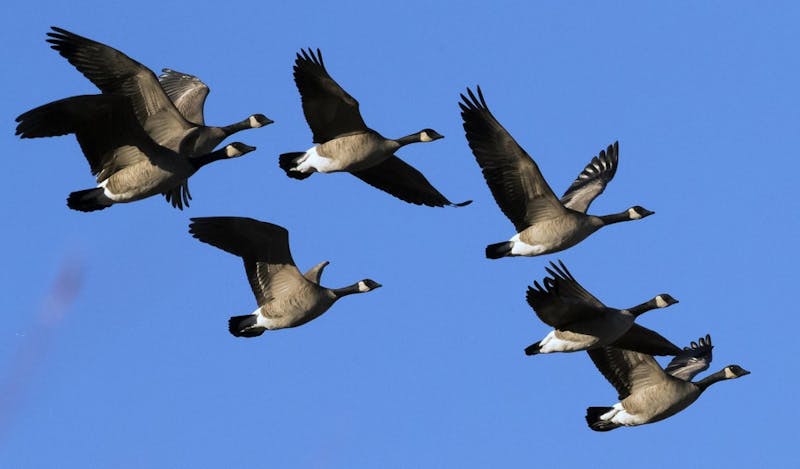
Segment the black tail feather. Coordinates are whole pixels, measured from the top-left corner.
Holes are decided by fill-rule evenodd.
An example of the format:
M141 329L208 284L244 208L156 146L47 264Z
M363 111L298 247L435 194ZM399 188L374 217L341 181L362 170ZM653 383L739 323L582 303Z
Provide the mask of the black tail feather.
M279 166L286 172L287 176L300 180L310 177L312 173L303 173L296 170L295 169L299 159L306 154L303 152L292 152L290 153L286 153L279 155Z
M80 211L88 212L105 209L113 204L104 194L104 188L94 188L73 192L71 193L67 199L67 204L69 208Z
M525 354L529 356L537 354L540 352L540 342L537 342L525 348Z
M266 329L262 327L256 327L257 321L257 316L253 314L241 316L234 316L229 319L229 332L236 337L256 337L261 335Z
M491 244L486 247L486 257L490 259L498 259L507 256L511 253L513 243L509 241L504 242Z
M610 411L613 410L613 407L587 407L586 420L588 425L592 430L601 432L604 431L609 431L619 427L621 425L605 420L601 420L601 416Z

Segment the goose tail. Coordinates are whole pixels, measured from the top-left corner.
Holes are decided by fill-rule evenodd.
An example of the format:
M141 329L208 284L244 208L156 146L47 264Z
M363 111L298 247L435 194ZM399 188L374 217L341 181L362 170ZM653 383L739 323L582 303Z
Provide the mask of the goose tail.
M487 258L492 259L498 259L510 255L512 248L513 244L510 240L505 242L498 243L487 245L485 253Z
M261 335L266 329L262 326L258 326L258 318L256 314L247 314L249 315L238 316L234 316L229 319L229 332L236 337L256 337Z
M537 354L540 352L540 342L537 342L525 348L525 354L529 356Z
M279 155L279 165L286 173L289 177L300 180L310 177L312 173L304 173L296 170L296 168L302 158L305 156L305 152L292 152L290 153L286 153Z
M612 430L622 425L606 420L602 420L601 416L613 410L613 407L587 407L586 420L588 425L592 430L600 432Z
M67 199L67 204L70 209L86 212L101 210L113 205L113 201L106 197L103 188L95 188L72 192Z

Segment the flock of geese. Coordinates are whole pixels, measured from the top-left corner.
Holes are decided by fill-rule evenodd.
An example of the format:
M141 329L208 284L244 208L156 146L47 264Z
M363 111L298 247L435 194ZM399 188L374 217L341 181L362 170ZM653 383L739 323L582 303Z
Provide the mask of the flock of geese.
M210 162L243 156L256 148L239 142L214 150L228 137L240 131L270 125L274 121L259 113L227 126L206 126L203 106L210 89L195 76L166 69L157 77L153 71L112 47L53 26L46 42L98 88L101 94L76 96L54 101L17 116L16 134L25 139L74 134L97 182L96 187L70 193L66 203L72 209L88 212L161 194L175 207L182 210L191 200L187 179ZM708 335L682 349L656 332L634 323L639 314L678 303L665 293L625 310L608 307L582 287L561 261L545 269L548 275L528 288L527 301L541 321L553 329L541 340L525 348L526 355L586 351L600 372L617 390L619 401L611 406L587 408L586 419L591 430L602 431L657 422L691 405L710 384L750 374L738 365L730 365L698 381L690 381L711 364L713 347ZM618 213L600 216L587 214L589 206L615 176L620 148L616 142L594 157L560 198L555 195L535 163L491 113L479 86L461 95L460 109L467 141L497 204L516 229L510 240L487 245L485 255L491 259L512 256L536 256L568 249L606 225L645 218L655 213L637 205ZM387 138L367 126L359 111L359 103L328 74L320 50L302 50L297 54L293 70L305 117L312 132L314 145L309 150L279 155L278 164L289 177L301 180L317 173L348 172L368 184L406 202L433 207L468 205L471 201L452 203L419 171L393 154L407 144L440 140L443 136L429 127L396 139ZM229 332L238 337L256 337L269 330L300 326L326 312L340 297L375 290L382 285L368 278L342 288L322 287L323 261L302 274L292 259L287 229L274 224L243 217L192 217L189 231L194 238L242 258L245 271L258 305L253 313L229 318ZM652 356L675 356L665 369Z

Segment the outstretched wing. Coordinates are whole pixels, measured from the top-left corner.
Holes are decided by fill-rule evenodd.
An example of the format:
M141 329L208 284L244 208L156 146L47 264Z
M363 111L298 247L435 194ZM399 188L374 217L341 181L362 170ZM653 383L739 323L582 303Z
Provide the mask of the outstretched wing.
M711 342L710 335L707 334L704 338L700 338L697 342L691 342L690 347L684 347L683 351L670 362L665 369L666 372L676 378L688 381L692 380L697 374L709 368L713 358L712 354L713 346Z
M169 147L174 151L181 150L171 143L170 136L180 134L193 127L180 113L165 93L153 72L148 68L114 48L56 27L52 27L53 32L49 32L47 42L52 43L51 47L64 57L105 94L114 94L127 96L131 101L135 115L144 129L156 143Z
M194 237L201 241L243 258L248 279L259 306L268 302L276 295L276 290L286 290L294 282L307 282L295 265L289 249L288 231L281 226L248 218L236 217L201 217L191 219L190 232Z
M559 266L551 261L551 268L545 268L550 277L545 277L541 284L537 281L528 289L526 298L528 303L543 322L557 329L578 321L596 319L606 306L581 286L567 269L563 262L559 261Z
M537 165L490 112L479 87L476 96L468 87L467 96L461 94L460 108L467 140L487 183L498 206L519 232L539 221L556 217L563 214L565 210L542 175Z
M188 180L186 180L169 191L163 193L167 202L171 203L172 206L181 210L185 207L189 207L189 202L192 198L188 186Z
M423 174L396 156L392 156L377 165L360 171L350 172L363 181L404 201L414 204L434 207L451 206L461 206L468 205L471 201L454 204L430 184Z
M563 195L561 201L564 206L573 210L585 213L593 200L603 192L606 186L613 178L617 169L619 145L615 142L593 158Z
M126 96L101 94L75 96L48 103L26 112L17 117L18 126L15 132L23 138L47 137L74 133L84 155L89 163L92 174L96 175L98 182L103 180L125 167L139 163L148 159L147 154L163 150L157 146L143 130L133 114L129 100Z
M656 355L660 356L667 355L679 355L683 351L677 346L656 332L646 328L637 324L633 324L627 332L621 337L611 344L612 346L642 353L649 355Z
M614 347L608 346L590 350L587 352L597 368L617 391L619 400L622 400L638 390L651 386L660 384L669 379L658 364L651 356L644 354Z
M204 118L204 104L210 90L207 85L195 76L166 68L164 68L159 78L159 82L170 100L172 101L178 110L188 121L197 125L205 125Z
M302 105L305 117L312 131L314 143L322 143L344 135L362 132L368 130L359 111L359 103L350 95L330 76L325 68L320 50L302 49L296 56L294 68L294 79L301 96Z

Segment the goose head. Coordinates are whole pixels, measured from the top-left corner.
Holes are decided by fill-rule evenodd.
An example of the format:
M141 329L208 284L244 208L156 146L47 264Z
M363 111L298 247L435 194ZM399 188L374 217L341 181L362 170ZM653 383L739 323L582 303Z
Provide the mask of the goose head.
M234 158L242 156L257 149L256 147L250 146L240 142L233 142L235 143L228 144L225 148L225 156L228 158Z
M444 138L445 137L434 130L429 128L421 130L418 134L420 142L429 142Z
M741 377L750 374L750 371L744 369L738 365L734 365L726 366L723 370L725 379L733 379Z
M258 128L274 123L274 121L268 118L262 114L253 114L248 119L248 123L251 128Z
M670 306L679 302L679 301L670 295L665 293L658 295L654 298L656 307L659 308L664 308Z
M627 210L627 212L629 219L634 220L641 219L651 215L655 213L637 205L632 207Z
M365 279L357 282L358 291L362 293L371 291L375 289L380 288L382 285L370 279Z

